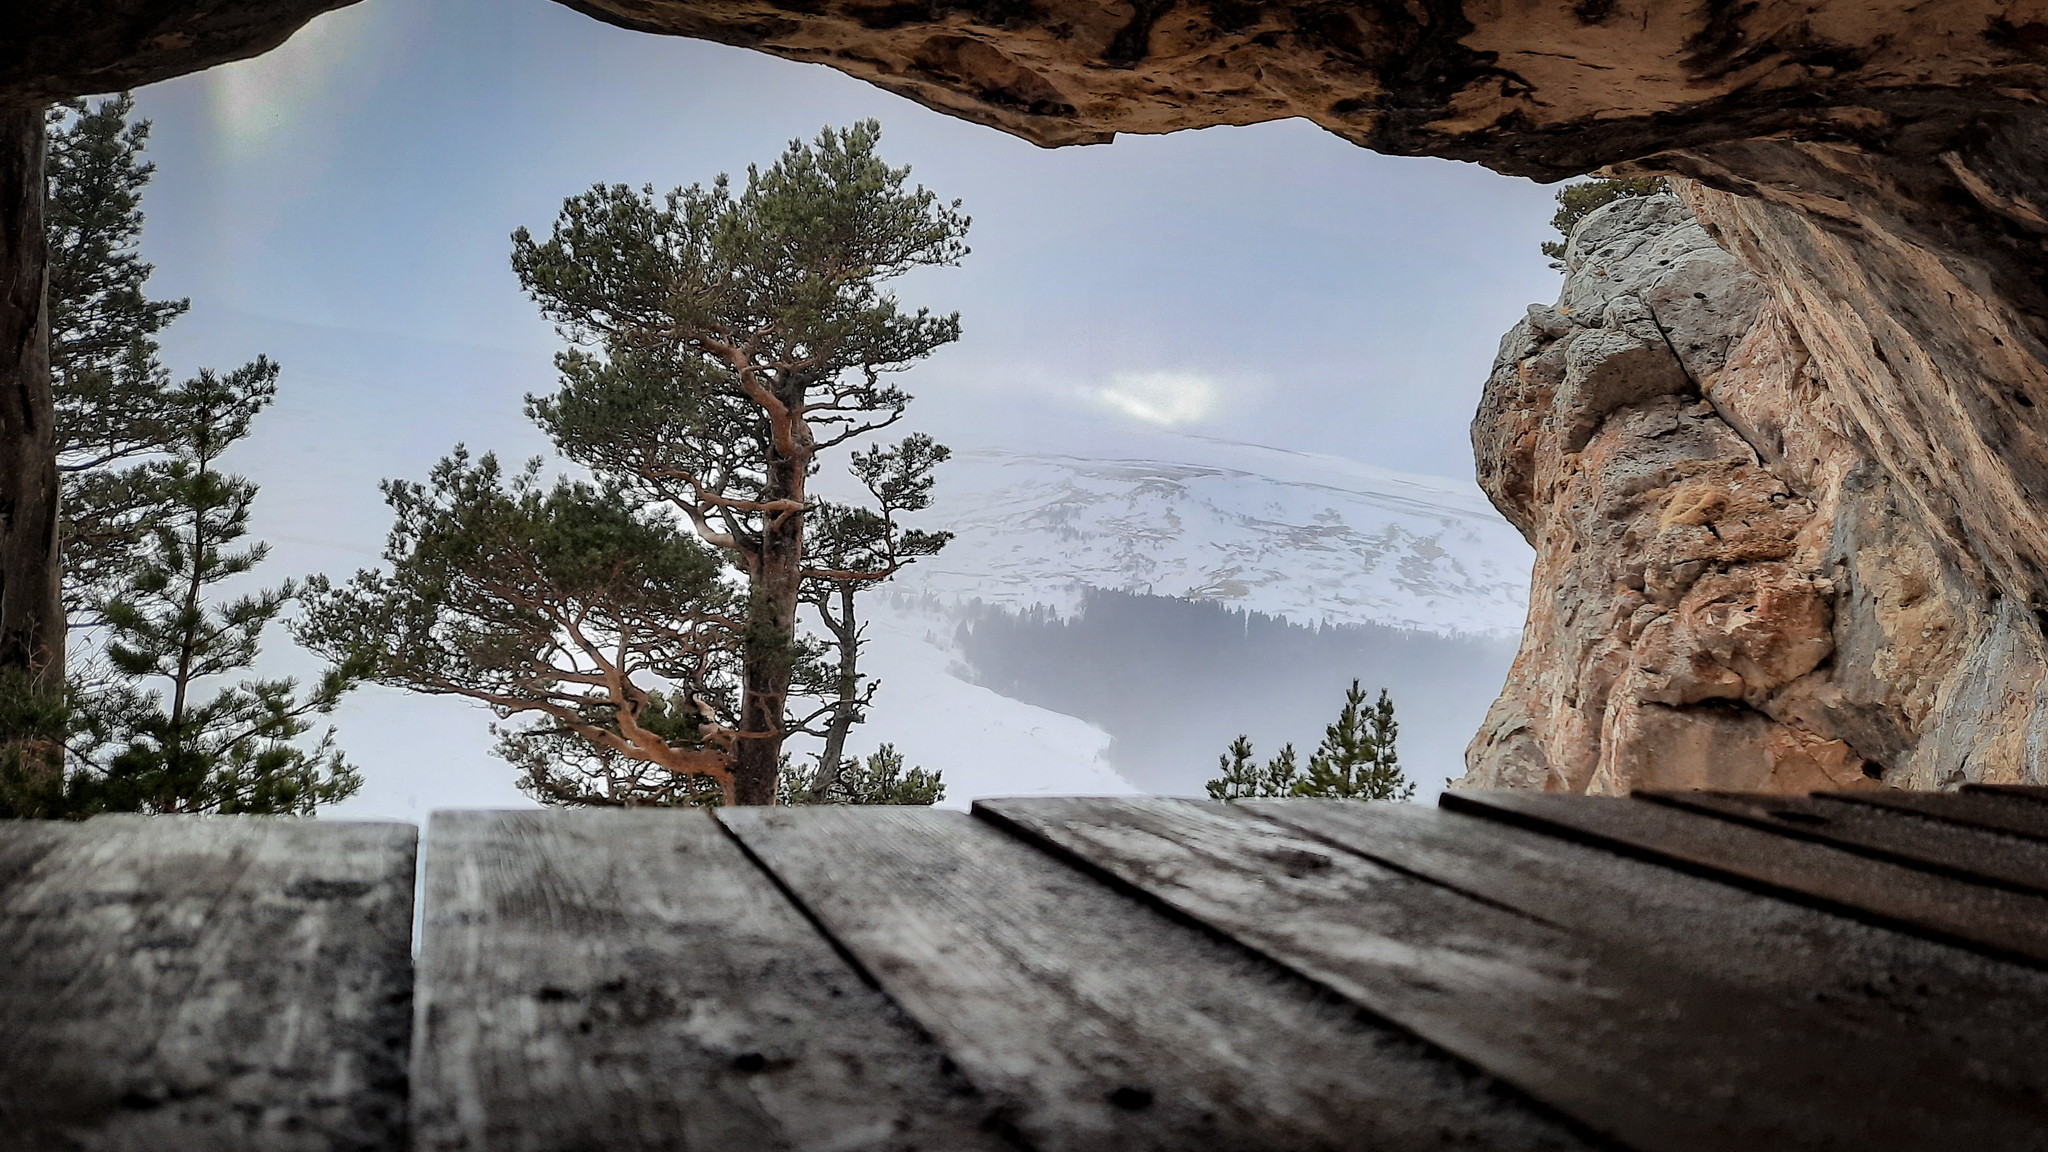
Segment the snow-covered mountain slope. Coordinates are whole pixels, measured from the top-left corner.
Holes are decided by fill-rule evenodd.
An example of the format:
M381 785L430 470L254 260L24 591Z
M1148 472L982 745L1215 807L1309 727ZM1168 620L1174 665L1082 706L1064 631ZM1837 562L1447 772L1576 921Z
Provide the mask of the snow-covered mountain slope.
M887 739L913 764L944 771L950 806L988 795L1149 791L1197 795L1231 736L1249 731L1268 754L1288 740L1310 748L1353 675L1395 688L1406 724L1403 747L1416 779L1427 786L1458 771L1459 752L1496 691L1524 616L1531 551L1471 483L1390 472L1353 461L1170 433L1122 433L1110 444L1077 443L1066 453L988 448L961 449L939 472L934 505L917 524L957 533L947 549L900 572L882 594L864 598L864 671L883 682L867 723L854 732L851 751L863 754ZM1331 638L1312 660L1263 632L1211 651L1191 636L1118 638L1131 621L1114 613L1080 619L1089 588L1211 602L1306 624L1369 624L1503 639L1471 642L1426 636L1405 644L1365 635ZM1050 605L1084 631L1066 637L1074 657L1113 669L1092 713L1040 681L1011 683L957 644L956 633L974 599L1008 609ZM1028 652L1012 663L1036 668Z
M868 614L863 670L884 682L865 724L854 731L851 750L864 755L886 739L913 765L942 771L948 794L942 806L960 808L981 797L1027 795L1117 795L1139 791L1108 761L1111 736L1100 728L1074 717L1012 699L961 678L947 636L951 626L943 615L897 608L878 596ZM812 742L796 741L791 748L808 753Z
M956 601L1071 609L1084 586L1217 602L1306 623L1375 623L1449 633L1516 635L1525 619L1530 550L1471 483L1396 473L1345 459L1188 436L1152 434L1133 450L1108 458L984 449L959 452L940 471L934 506L921 522L957 533L943 553L898 575L896 588Z

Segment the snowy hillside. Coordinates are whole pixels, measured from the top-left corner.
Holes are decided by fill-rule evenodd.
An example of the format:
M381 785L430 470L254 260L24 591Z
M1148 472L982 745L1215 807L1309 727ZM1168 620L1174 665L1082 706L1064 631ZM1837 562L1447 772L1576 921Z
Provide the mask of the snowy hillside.
M1110 734L1073 716L1015 700L960 678L957 655L946 641L947 622L926 613L901 611L878 597L868 622L863 660L865 671L885 684L865 724L854 732L853 742L860 753L885 740L892 742L910 764L943 770L948 807L965 808L973 799L986 796L1130 794L1139 790L1109 762ZM809 752L813 742L797 739L791 748Z
M971 599L1022 608L1041 603L1066 611L1079 602L1082 586L1210 601L1308 623L1376 623L1441 632L1514 635L1524 622L1530 552L1519 536L1469 483L1394 473L1352 461L1196 437L1154 434L1143 443L1144 454L1105 458L993 450L963 451L941 469L935 505L923 523L953 530L958 536L942 554L899 575L896 588L958 603Z
M934 507L918 523L958 534L940 556L910 566L863 610L869 625L864 667L884 682L868 723L854 735L856 751L890 739L916 764L945 771L951 805L985 795L1141 790L1198 795L1219 751L1239 732L1251 732L1268 751L1289 740L1312 747L1351 676L1394 688L1402 703L1406 762L1425 787L1458 772L1462 748L1499 687L1525 614L1530 550L1469 482L1398 474L1339 458L1156 432L1124 435L1110 450L1077 444L1071 454L989 449L961 451L940 471ZM1172 601L1084 606L1091 589L1204 602L1307 624L1366 626L1329 634L1282 635L1269 626L1222 635L1231 617L1143 620ZM1070 620L1067 631L1019 625L1003 640L962 647L958 630L974 600L1013 612L1044 604ZM1416 631L1378 635L1371 625Z

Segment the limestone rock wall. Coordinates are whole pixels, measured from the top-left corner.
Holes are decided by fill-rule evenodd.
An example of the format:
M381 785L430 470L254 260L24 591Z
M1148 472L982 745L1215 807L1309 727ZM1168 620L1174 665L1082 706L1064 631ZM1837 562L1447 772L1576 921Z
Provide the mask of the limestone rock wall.
M1722 248L1676 195L1621 201L1587 218L1568 247L1566 284L1556 305L1535 307L1504 339L1472 430L1482 487L1537 549L1528 626L1507 686L1469 750L1466 785L1609 793L1644 787L1788 790L2043 779L2044 651L2037 622L1952 555L1951 543L1925 525L1873 452L1858 420L1837 397L1855 382L1809 351L1776 295Z

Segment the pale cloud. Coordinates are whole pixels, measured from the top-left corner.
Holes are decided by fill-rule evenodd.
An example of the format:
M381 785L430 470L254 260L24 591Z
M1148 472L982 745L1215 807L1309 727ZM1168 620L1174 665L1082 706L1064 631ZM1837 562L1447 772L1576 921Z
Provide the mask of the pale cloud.
M1201 423L1218 414L1225 391L1218 382L1205 376L1182 372L1118 373L1108 385L1091 390L1089 396L1095 403L1145 423L1169 428Z

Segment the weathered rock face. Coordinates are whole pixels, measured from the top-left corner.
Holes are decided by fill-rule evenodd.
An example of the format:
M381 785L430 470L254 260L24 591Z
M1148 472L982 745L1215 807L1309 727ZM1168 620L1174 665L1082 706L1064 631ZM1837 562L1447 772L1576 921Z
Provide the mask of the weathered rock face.
M1538 550L1528 629L1507 687L1469 751L1467 785L1617 793L1639 787L1803 790L1885 783L1911 787L2042 778L2043 648L2033 619L1994 600L1900 498L1836 388L1761 281L1717 245L1677 196L1621 201L1589 217L1568 246L1565 288L1555 307L1534 307L1505 339L1472 430L1482 486Z
M158 0L9 0L0 32L0 107L43 104L58 99L131 88L259 54L277 46L312 18L355 0L189 0L183 3Z
M560 0L571 8L626 28L713 40L831 66L941 110L1050 145L1102 141L1117 132L1153 132L1301 117L1375 150L1471 159L1503 171L1552 179L1682 149L1689 156L1735 141L1811 141L1900 156L1971 132L1961 119L2030 111L2048 73L2048 7L2036 0L1943 0L1942 4L1888 5L1859 0L1761 0L1678 4L1655 0L1377 0L1345 4L1215 0L800 0ZM313 15L352 0L16 0L0 50L0 103L135 85L265 50ZM1717 158L1743 180L1736 155Z
M1872 118L1920 121L1937 114L1978 115L1988 103L2016 108L2048 77L2041 48L2048 8L2005 0L1945 0L1941 4L1887 5L1855 0L1670 3L1665 0L1374 0L1345 4L1210 0L980 0L976 3L876 0L561 0L572 8L624 27L714 40L831 66L940 110L1048 145L1103 141L1119 131L1149 133L1300 117L1375 150L1475 160L1503 172L1553 178L1683 147L1760 138L1835 139Z

